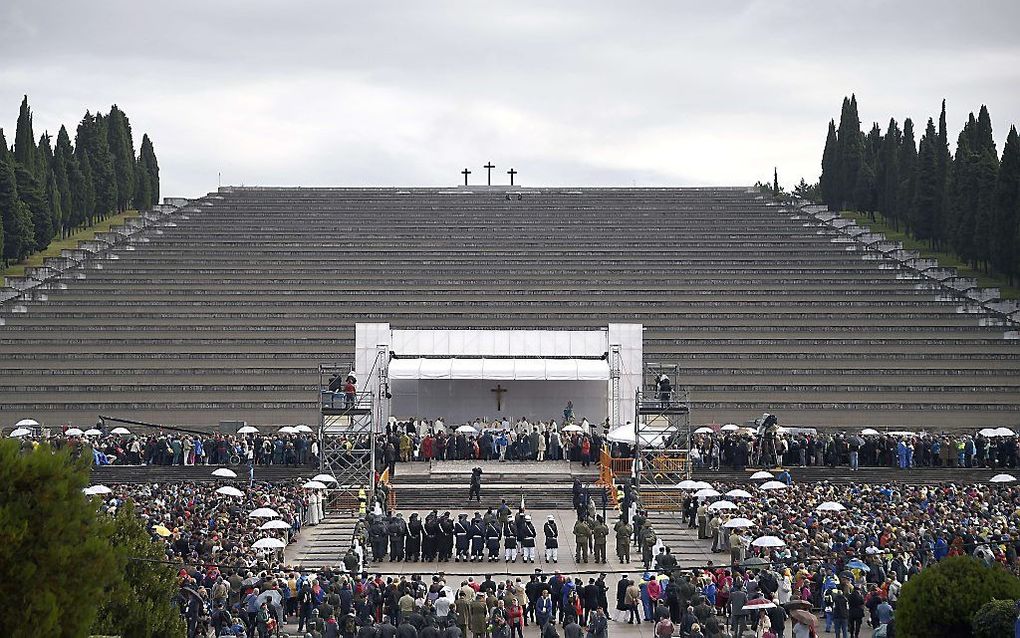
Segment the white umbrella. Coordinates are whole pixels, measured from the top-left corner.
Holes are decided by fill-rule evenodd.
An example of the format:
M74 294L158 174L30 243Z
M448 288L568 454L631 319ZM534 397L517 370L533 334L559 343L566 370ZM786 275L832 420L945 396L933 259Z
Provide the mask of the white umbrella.
M761 547L782 547L787 544L781 539L775 536L763 536L753 540L751 544L752 546Z
M456 432L459 433L473 434L477 434L477 430L473 426L465 424L456 428Z
M286 543L280 539L272 538L261 538L251 546L256 549L281 549L285 547Z
M262 524L259 528L260 530L281 529L290 529L292 525L282 520L278 519L274 519Z
M112 489L104 485L95 485L86 488L82 491L87 495L99 495L112 493Z
M984 428L978 431L978 435L986 437L994 437L998 436L996 428Z
M679 482L676 487L683 490L696 489L701 489L698 484L698 482L690 479L686 479Z
M872 428L864 428L861 432L862 435L869 436L878 435L881 433L880 432Z
M725 432L734 432L739 430L740 426L733 424L724 424L720 429L720 431Z
M26 418L18 421L15 425L15 427L21 427L25 428L36 427L40 426L39 422L35 420L30 418Z
M278 433L285 434L294 434L298 432L294 427L288 426L283 426L279 428Z
M1016 482L1017 478L1012 475L1008 474L998 474L989 479L989 482L996 483L1005 483Z
M32 432L28 429L23 427L19 427L14 430L10 433L10 437L16 437L14 438L25 436L30 434Z
M248 517L273 518L279 518L280 516L276 511L270 508L259 508L249 513Z
M720 492L714 489L708 488L704 488L697 490L694 495L699 498L704 498L720 496Z
M569 433L580 433L584 431L582 427L576 424L571 423L563 427L561 431Z
M723 524L723 527L732 529L737 528L744 528L751 527L755 526L755 523L747 518L738 517L730 520Z
M326 485L320 481L310 480L302 485L303 488L308 489L326 489Z
M214 476L226 478L236 478L237 474L233 470L226 468L218 468L212 472L213 477Z
M315 476L312 480L324 483L338 483L338 480L334 477L330 475L326 474L320 474Z
M726 500L722 500L713 503L708 506L708 509L711 510L736 509L737 505L730 501Z
M252 434L260 432L256 427L252 426L245 425L238 430L237 434Z
M101 436L102 432L98 429L92 428L93 429L89 429L84 432L84 436Z
M293 427L294 431L300 433L311 433L313 432L312 428L304 424L300 424Z
M829 502L824 502L817 507L816 511L820 512L827 511L843 511L847 508L840 503L831 501L827 501Z
M715 431L710 427L705 426L698 428L694 431L694 434L713 434Z
M609 441L619 443L636 444L638 437L633 425L625 425L614 428L607 433L606 437ZM641 445L648 447L660 447L664 444L665 437L662 433L656 432L642 432L640 436Z
M695 481L695 489L714 489L714 486L709 483L705 481Z
M124 427L118 427L111 430L111 434L120 435L131 435L130 431Z
M759 610L775 608L776 606L775 604L769 601L762 599L757 599L746 604L741 608L744 610Z
M998 436L1003 437L1015 437L1017 433L1009 428L1004 427L1000 427L995 430Z
M755 480L771 479L775 477L773 474L767 471L762 470L756 472L751 475L750 479Z
M64 434L67 436L81 436L85 433L81 429L73 427L66 430Z
M216 493L224 496L243 497L244 493L239 489L235 487L231 486L225 486L217 489Z
M752 494L742 489L734 489L729 491L725 494L727 497L734 498L753 498Z
M784 483L779 481L768 481L759 486L760 489L765 490L783 490L789 487Z

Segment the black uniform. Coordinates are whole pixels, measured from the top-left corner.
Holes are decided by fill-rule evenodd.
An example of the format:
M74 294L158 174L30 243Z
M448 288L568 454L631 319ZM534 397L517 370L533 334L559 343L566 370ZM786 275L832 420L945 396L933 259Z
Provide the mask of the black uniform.
M411 515L408 525L408 535L405 544L405 552L407 560L418 561L421 551L424 529L422 522L416 513Z

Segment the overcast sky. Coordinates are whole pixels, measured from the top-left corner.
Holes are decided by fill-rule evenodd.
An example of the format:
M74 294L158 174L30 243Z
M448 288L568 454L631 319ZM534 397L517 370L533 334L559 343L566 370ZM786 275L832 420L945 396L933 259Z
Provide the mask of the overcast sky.
M827 121L838 116L842 96L855 91L865 123L912 116L920 129L946 97L953 139L970 111L988 104L1000 150L1009 123L1020 123L1020 2L830 2L826 1L708 2L563 2L356 2L140 0L6 0L0 7L0 124L12 144L20 96L29 94L37 134L67 124L72 135L85 109L106 110L115 102L129 114L137 145L144 131L154 140L165 195L196 196L215 189L219 172L225 185L445 185L457 183L465 165L484 180L482 165L491 159L504 182L509 166L520 171L519 182L528 185L742 185L770 177L775 164L783 184L817 180Z

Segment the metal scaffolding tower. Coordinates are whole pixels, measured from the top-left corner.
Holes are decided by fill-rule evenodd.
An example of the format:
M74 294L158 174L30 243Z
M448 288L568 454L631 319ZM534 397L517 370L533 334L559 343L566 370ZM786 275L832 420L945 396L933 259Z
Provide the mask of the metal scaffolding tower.
M352 368L350 361L319 364L319 396L320 418L318 435L320 450L320 470L338 480L327 492L327 504L332 509L353 509L357 507L359 490L364 487L369 495L374 491L375 483L376 436L375 425L379 407L375 391L356 391L352 398L343 392L343 382Z
M635 477L638 483L649 483L663 485L672 485L690 476L690 465L689 452L691 444L690 406L688 389L679 383L680 366L676 364L646 363L641 390L637 390L634 425L636 434L635 459ZM664 374L671 381L671 390L667 393L660 392L658 382Z

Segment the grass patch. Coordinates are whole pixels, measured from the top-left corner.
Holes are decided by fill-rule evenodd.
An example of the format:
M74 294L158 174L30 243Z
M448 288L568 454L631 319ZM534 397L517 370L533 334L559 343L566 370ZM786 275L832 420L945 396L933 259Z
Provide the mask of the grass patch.
M888 240L901 242L904 249L916 251L923 257L937 259L940 266L955 268L961 277L976 279L979 286L983 288L999 288L1001 299L1020 299L1020 288L1010 286L1006 278L974 269L964 262L953 252L932 250L926 242L917 239L901 230L897 231L880 213L875 213L875 221L871 220L868 214L854 211L844 211L839 214L845 218L853 220L861 226L868 226L872 231L884 234Z
M28 256L24 261L13 264L2 272L2 276L24 276L26 267L42 266L44 258L59 256L62 250L76 248L78 241L94 239L96 233L108 231L113 225L122 224L126 219L138 217L138 210L128 210L123 213L110 217L91 226L78 231L63 239L55 239L44 249Z

